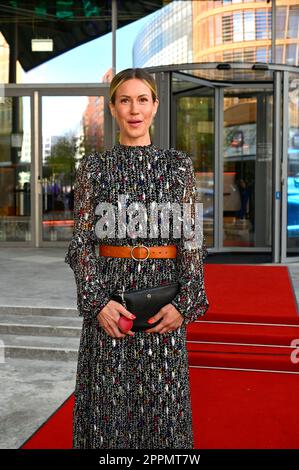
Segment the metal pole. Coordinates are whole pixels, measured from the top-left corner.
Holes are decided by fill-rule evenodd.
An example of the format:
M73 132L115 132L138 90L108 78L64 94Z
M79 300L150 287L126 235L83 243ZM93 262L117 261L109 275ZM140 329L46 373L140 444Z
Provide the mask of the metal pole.
M280 129L282 140L281 150L282 166L282 174L281 179L282 193L281 230L281 257L280 262L284 263L288 261L288 241L287 232L288 214L287 215L288 204L288 134L289 119L288 114L288 92L289 76L289 72L283 72L283 89L282 91L283 103L281 111L282 111L282 116L281 120L282 124L282 129Z
M118 16L117 7L117 0L112 0L112 19L111 17L112 23L112 77L114 77L116 73L116 42L117 20L117 14ZM115 119L111 117L112 121L112 144L113 146L116 140L116 126Z
M273 158L272 162L273 178L273 194L272 198L273 202L272 219L272 263L280 263L281 235L282 230L281 219L281 210L282 192L281 190L283 182L282 178L281 143L281 127L282 119L281 98L282 76L281 72L278 71L274 73L274 97L273 116L274 120L272 137L273 141Z
M271 63L276 63L276 0L272 0L272 4L271 23Z

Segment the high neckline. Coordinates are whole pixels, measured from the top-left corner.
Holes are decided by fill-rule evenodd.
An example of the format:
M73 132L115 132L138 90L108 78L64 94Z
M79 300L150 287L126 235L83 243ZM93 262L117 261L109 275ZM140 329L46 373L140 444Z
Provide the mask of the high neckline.
M112 147L115 149L124 150L122 151L127 151L147 149L151 149L155 147L153 143L148 144L144 145L130 145L122 144L118 142Z

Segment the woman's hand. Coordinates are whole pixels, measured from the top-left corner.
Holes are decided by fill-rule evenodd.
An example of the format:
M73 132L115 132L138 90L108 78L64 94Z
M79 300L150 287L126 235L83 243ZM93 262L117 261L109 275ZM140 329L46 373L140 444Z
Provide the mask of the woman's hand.
M182 325L184 319L180 312L170 303L164 306L152 317L148 320L149 324L157 321L162 318L161 322L153 328L145 330L146 332L151 333L157 332L162 334L171 331L175 330Z
M134 336L135 333L129 330L123 333L118 324L118 321L121 315L123 315L128 318L134 320L132 319L137 318L132 314L120 303L114 300L110 300L103 309L101 309L97 316L98 323L103 327L107 334L114 338L123 338L128 334Z

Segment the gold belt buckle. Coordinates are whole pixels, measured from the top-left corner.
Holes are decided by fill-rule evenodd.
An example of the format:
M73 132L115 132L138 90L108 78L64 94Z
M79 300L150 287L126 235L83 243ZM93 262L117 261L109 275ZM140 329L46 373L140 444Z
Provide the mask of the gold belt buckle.
M149 255L149 248L140 243L139 241L138 245L136 245L131 248L131 253L130 251L131 257L132 258L137 261L143 261L147 259L148 259ZM147 256L144 258L136 258L134 257L133 252L134 248L139 247L137 246L142 247L143 247L147 249Z

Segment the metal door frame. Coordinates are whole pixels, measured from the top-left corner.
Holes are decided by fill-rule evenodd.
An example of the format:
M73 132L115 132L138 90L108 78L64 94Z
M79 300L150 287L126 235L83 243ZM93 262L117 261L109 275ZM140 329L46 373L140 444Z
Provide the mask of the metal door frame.
M222 82L223 83L216 83L212 81L203 80L196 77L191 77L182 73L172 72L177 76L182 77L185 81L189 81L193 83L197 83L205 87L214 88L215 109L214 124L214 153L215 157L214 174L214 246L209 248L210 252L242 252L247 251L254 252L258 252L262 250L266 252L272 252L273 240L272 238L272 247L253 247L244 249L243 247L227 247L223 246L223 195L223 182L223 178L224 162L222 157L223 153L223 115L224 93L224 88L228 87L235 88L244 88L244 92L250 85L251 93L255 96L252 90L261 91L261 88L266 89L273 93L274 91L271 83L263 83L238 84ZM179 91L172 95L172 109L176 110L176 98L179 96L192 96L192 89L185 91ZM175 118L170 125L172 125L171 132L172 140L171 145L175 146L176 126Z
M281 109L282 119L282 130L280 133L277 129L278 137L277 135L278 145L281 149L281 195L282 193L281 202L281 222L279 226L280 238L280 263L286 263L299 262L299 256L287 256L287 230L288 194L288 144L289 136L288 132L289 128L289 83L290 73L296 73L294 72L284 71L283 73L277 72L278 77L277 82L278 82L277 87L281 86L281 92L278 98L278 101L281 96L281 106L277 109ZM298 81L299 79L299 72L298 74Z
M4 97L12 97L16 96L21 97L30 96L31 130L31 176L30 180L31 200L31 242L1 242L1 246L22 246L41 247L66 246L67 241L48 241L42 240L42 222L43 224L41 179L42 171L42 97L47 96L104 96L104 147L112 147L115 137L112 133L112 117L110 113L108 105L109 93L109 84L105 83L99 83L95 84L26 84L22 85L16 84L12 84L4 85Z
M220 209L222 202L218 196L221 192L221 185L223 189L223 182L220 177L219 179L220 169L219 149L221 140L222 130L219 126L220 104L220 96L221 90L218 83L214 83L213 81L205 80L180 72L171 72L176 77L181 78L185 81L202 86L202 88L209 88L214 90L214 109L215 113L214 118L214 153L215 157L214 176L214 195L213 199L214 205L214 221L213 225L214 231L214 246L208 249L212 252L218 251L221 238L222 226L221 226L223 215ZM191 96L196 93L196 89L191 89L174 92L176 93L171 93L171 101L172 117L177 109L177 98L183 96ZM176 128L177 126L176 119L172 119L171 124L171 146L175 147L176 137ZM221 129L221 136L215 129Z

